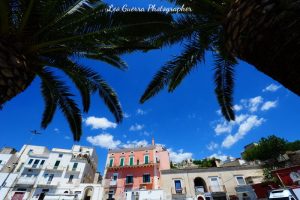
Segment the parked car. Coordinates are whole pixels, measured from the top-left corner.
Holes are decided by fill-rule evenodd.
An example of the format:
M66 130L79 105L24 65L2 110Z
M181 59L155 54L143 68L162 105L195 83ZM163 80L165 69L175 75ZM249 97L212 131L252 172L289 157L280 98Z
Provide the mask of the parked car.
M300 188L279 188L281 189L277 189L270 191L268 198L270 200L300 200Z

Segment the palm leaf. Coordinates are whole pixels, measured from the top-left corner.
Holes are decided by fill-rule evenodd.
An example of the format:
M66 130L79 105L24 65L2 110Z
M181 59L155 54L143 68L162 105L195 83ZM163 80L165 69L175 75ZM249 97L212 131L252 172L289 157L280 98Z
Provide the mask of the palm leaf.
M80 112L80 110L75 102L71 97L74 96L70 93L70 89L65 85L63 81L59 80L49 69L45 68L37 72L38 76L40 77L43 83L43 87L47 87L46 91L51 93L52 101L51 99L52 104L58 106L63 113L67 120L69 124L71 130L73 134L74 141L79 141L80 137L82 133L81 125L82 119ZM47 107L43 115L43 120L44 124L41 125L45 128L51 120L54 112ZM49 100L50 102L49 95L43 97L47 100L46 104Z
M218 54L214 56L216 57L215 61L215 82L216 86L215 91L217 98L219 104L221 108L221 111L226 120L230 121L231 120L235 120L235 117L233 109L233 99L234 75L234 66L236 65L236 61L234 58L227 56Z

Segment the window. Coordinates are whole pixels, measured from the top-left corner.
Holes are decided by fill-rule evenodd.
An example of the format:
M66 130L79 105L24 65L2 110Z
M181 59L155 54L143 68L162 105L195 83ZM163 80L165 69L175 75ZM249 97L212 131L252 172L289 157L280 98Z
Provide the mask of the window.
M175 190L176 194L181 194L182 192L181 180L174 180L175 188Z
M150 174L144 174L143 177L143 183L150 183Z
M108 199L113 199L114 193L113 189L112 191L111 189L108 194Z
M75 171L78 165L78 163L74 163L72 169L73 170Z
M114 159L112 158L110 158L109 167L112 167L113 165Z
M54 167L54 169L57 169L60 163L60 161L56 161Z
M131 175L127 175L126 178L126 184L133 184L133 176Z
M30 165L33 161L33 159L30 159L28 163Z
M68 182L68 183L72 183L72 181L74 177L74 175L70 175Z
M122 158L124 157L120 158L120 166L124 166L124 158Z
M43 166L45 162L45 160L42 160L40 164L40 166Z
M112 178L115 182L118 178L118 173L114 173Z
M25 163L21 163L20 167L17 169L17 173L18 171L19 173L22 168L24 164Z
M59 154L59 156L57 157L62 158L63 156L63 154Z
M52 181L54 176L54 174L50 174L47 182L49 185Z
M237 184L240 185L246 185L246 183L243 176L236 176Z
M134 157L132 155L129 160L129 165L132 166L134 165Z
M149 162L149 155L145 155L144 158L144 164L148 164Z
M32 167L35 168L36 168L40 160L38 159L36 160L35 160Z

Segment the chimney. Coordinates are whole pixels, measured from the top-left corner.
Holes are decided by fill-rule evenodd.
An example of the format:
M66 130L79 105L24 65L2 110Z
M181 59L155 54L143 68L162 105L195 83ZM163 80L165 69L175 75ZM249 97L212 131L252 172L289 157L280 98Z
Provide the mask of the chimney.
M152 137L152 145L155 145L154 137Z

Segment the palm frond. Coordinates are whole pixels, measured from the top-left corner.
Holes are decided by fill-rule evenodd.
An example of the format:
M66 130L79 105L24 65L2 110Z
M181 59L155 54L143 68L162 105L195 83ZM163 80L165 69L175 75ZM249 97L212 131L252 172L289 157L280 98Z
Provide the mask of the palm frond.
M75 102L72 98L73 95L70 93L70 89L65 85L63 81L59 80L47 67L43 69L36 72L43 82L43 87L47 87L46 91L50 92L53 99L52 100L52 104L56 104L60 109L62 111L68 122L71 130L73 134L73 137L75 141L79 141L82 134L82 129L81 127L82 119L80 110ZM53 117L53 112L46 107L46 109L44 113L45 117L44 124L42 124L43 128L47 127L47 122L49 123L51 121L51 117ZM46 96L45 99L49 100L49 96ZM49 113L45 113L45 112L50 111Z
M209 43L208 41L200 43L199 38L200 40L199 35L195 35L191 41L185 46L185 50L182 52L180 56L178 56L170 62L169 61L168 65L173 67L173 72L170 78L170 82L169 84L168 91L171 92L175 90L176 88L181 82L190 72L193 68L197 66L197 63L203 61L206 49L208 48Z
M164 65L155 75L154 77L147 87L145 91L140 99L140 103L144 103L147 100L154 96L159 92L169 83L171 74L173 73L173 69L172 66Z
M99 60L107 63L119 69L123 70L127 69L127 64L117 55L100 53L98 54L87 54L86 57L89 58Z
M231 120L235 120L235 117L233 109L233 98L234 76L234 68L236 64L237 63L235 59L229 56L225 56L225 55L216 54L215 57L216 57L215 62L215 85L216 83L215 91L217 98L219 104L221 108L221 111L226 120L230 121Z
M156 74L150 83L147 87L144 93L140 99L140 102L143 103L147 100L154 96L166 86L168 85L168 91L171 92L178 86L187 74L196 66L198 62L201 62L204 58L205 50L208 48L209 42L200 44L198 35L194 35L192 41L185 45L185 49L181 54L165 64Z
M45 110L44 110L42 118L41 127L45 129L51 122L54 116L55 112L57 108L57 98L53 93L44 80L42 80L41 85L41 89L45 104Z

